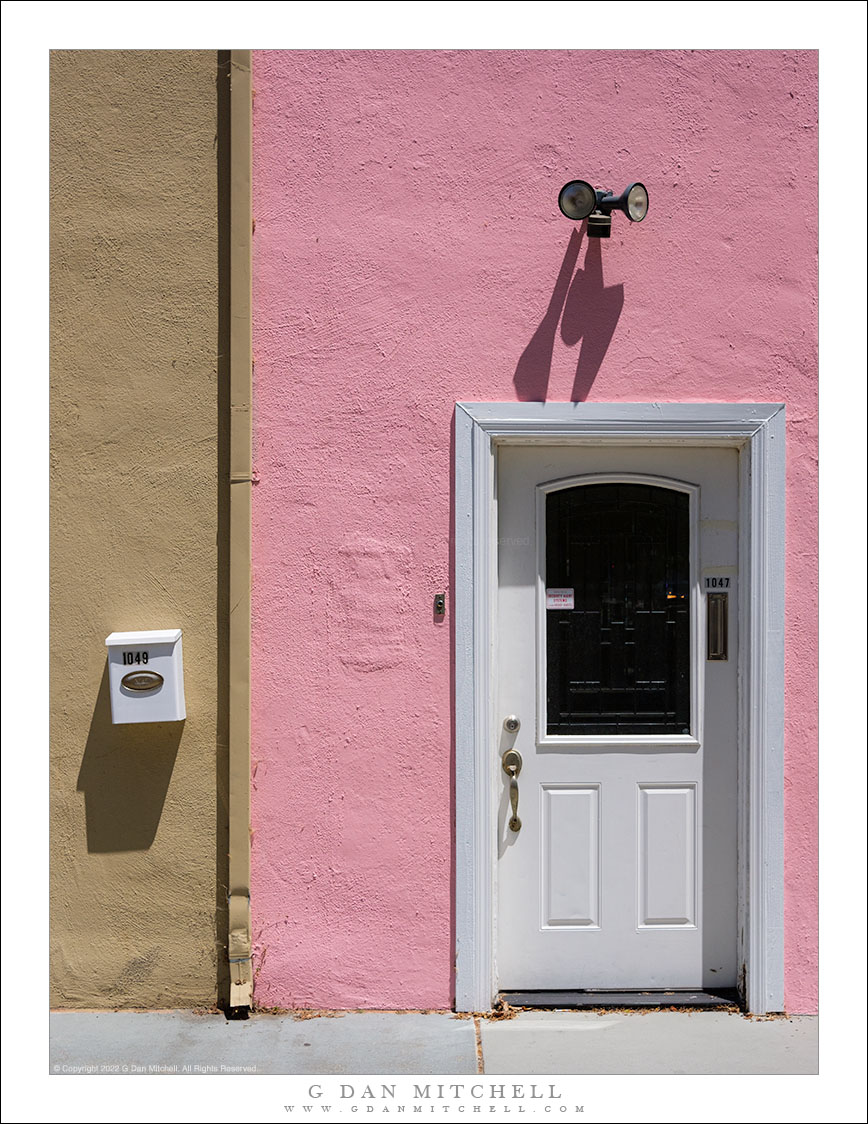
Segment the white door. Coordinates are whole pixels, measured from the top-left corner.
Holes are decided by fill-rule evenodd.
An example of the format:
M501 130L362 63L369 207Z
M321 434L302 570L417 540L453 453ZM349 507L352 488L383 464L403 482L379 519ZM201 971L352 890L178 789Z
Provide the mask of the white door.
M504 445L498 449L497 484L498 550L496 726L499 794L496 975L501 990L718 988L736 985L737 913L737 664L738 454L733 448ZM520 773L508 774L500 764L511 749L521 755ZM520 720L517 731L503 726L509 715ZM517 826L510 799L517 794Z

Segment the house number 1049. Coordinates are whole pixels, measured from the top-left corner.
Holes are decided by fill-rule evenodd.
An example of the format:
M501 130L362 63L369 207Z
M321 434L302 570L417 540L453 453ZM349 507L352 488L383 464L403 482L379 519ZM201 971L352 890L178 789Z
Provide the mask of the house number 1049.
M127 651L122 653L122 661L124 665L147 664L149 656L147 651Z

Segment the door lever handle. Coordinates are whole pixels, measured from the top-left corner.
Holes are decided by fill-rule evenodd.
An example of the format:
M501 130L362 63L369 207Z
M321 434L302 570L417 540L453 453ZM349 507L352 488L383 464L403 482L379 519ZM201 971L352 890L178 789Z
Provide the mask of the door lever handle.
M516 832L520 831L522 825L518 814L518 803L519 795L517 778L522 768L522 756L516 749L510 749L502 755L502 769L510 777L509 788L509 794L512 813L508 826L511 831Z

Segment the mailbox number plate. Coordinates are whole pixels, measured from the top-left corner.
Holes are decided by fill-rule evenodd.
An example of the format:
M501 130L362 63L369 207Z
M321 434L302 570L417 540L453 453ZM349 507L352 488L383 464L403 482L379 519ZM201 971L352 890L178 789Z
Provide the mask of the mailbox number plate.
M140 665L148 663L149 657L148 651L126 651L122 653L122 659L123 665Z

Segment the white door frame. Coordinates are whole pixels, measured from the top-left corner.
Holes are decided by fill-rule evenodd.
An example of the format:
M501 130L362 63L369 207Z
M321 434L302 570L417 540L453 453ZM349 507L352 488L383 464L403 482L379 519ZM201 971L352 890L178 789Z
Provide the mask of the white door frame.
M455 405L455 538L456 876L456 1010L489 1010L498 990L495 943L496 855L495 683L497 558L496 447L508 443L558 444L727 446L739 449L739 635L738 810L738 979L747 1010L757 1014L784 1010L783 875L785 421L783 404L555 403L461 403Z

